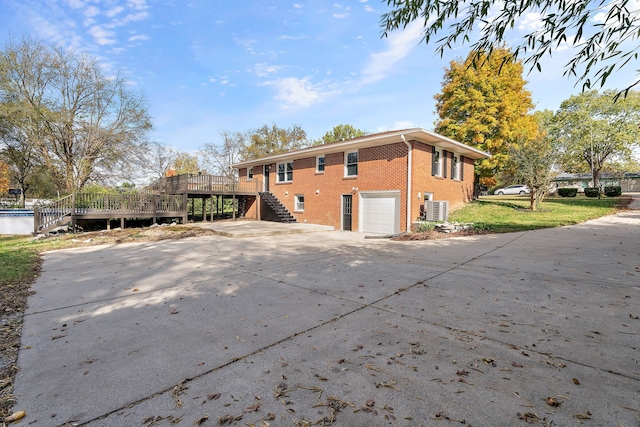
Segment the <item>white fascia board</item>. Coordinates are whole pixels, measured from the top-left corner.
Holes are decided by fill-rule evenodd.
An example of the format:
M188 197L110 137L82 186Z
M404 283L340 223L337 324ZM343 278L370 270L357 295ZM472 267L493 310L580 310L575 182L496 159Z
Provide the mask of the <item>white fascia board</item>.
M231 165L235 169L264 164L280 163L308 157L313 157L324 154L347 151L353 151L362 148L372 147L391 143L402 142L401 135L405 135L406 140L415 140L447 149L475 159L488 158L492 156L474 148L438 134L421 128L412 128L410 129L387 132L340 142L310 147L286 153L261 158L238 163Z

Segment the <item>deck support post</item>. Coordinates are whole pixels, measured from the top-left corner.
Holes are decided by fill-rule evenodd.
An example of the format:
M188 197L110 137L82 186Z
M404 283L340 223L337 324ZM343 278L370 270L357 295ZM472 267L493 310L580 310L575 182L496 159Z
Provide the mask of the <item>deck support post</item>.
M232 218L234 222L236 219L236 201L235 192L232 196Z
M183 216L182 221L183 225L186 225L188 221L188 195L189 194L185 193L181 196L183 196L183 207L184 211L183 212Z
M261 219L261 203L262 203L260 194L258 192L258 195L256 197L256 218L259 222Z
M75 215L76 211L76 195L75 191L72 195L72 199L71 216L71 220L72 232L75 233L76 227L76 219Z

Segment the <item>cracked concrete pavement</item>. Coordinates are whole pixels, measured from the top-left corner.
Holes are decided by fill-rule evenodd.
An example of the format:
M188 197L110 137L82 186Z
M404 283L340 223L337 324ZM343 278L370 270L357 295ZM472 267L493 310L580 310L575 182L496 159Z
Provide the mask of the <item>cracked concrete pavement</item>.
M154 425L251 425L426 426L438 425L509 426L535 421L543 425L639 426L640 413L640 211L632 210L574 226L528 232L422 241L365 240L361 234L331 231L234 239L223 236L72 249L47 253L25 317L15 390L17 401L14 410L26 410L25 425L149 426Z

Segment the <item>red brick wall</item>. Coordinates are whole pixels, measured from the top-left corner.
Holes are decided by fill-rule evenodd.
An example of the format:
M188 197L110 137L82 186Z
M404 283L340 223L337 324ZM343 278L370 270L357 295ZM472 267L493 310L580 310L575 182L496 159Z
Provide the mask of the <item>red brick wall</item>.
M342 195L351 194L353 198L352 227L354 231L358 231L358 192L396 190L401 191L401 201L406 195L406 146L402 143L388 145L358 150L358 177L345 177L344 152L325 154L325 172L316 173L316 156L295 160L292 183L277 183L277 164L271 165L270 182L270 189L299 221L333 226L337 229L341 229L342 203ZM304 212L295 212L295 197L299 194L305 196ZM254 178L262 179L262 166L254 167ZM406 216L404 205L401 209L402 219ZM240 169L240 176L246 176L246 170Z
M424 204L424 193L433 193L433 200L445 200L449 201L449 210L453 209L463 205L470 200L472 194L473 184L474 166L473 159L465 157L464 162L461 166L461 175L463 180L455 180L451 179L451 161L450 154L448 154L447 164L446 177L431 176L432 166L432 146L417 142L412 141L413 148L412 185L412 221L416 219L420 214L420 206ZM420 193L420 199L418 199L418 193Z
M277 183L277 165L272 163L270 171L270 190L289 210L299 222L327 225L340 229L342 217L342 195L351 194L353 203L352 218L352 230L359 231L358 217L359 194L368 191L399 191L401 204L400 215L400 231L406 230L406 202L407 146L402 142L382 146L358 149L358 177L345 177L344 162L344 152L325 154L325 172L316 173L316 156L294 160L293 182ZM412 171L411 220L413 221L420 215L420 207L424 202L424 192L432 192L435 200L449 200L450 209L464 204L468 200L473 184L473 160L465 157L463 181L450 179L450 158L447 162L447 178L435 177L431 176L431 146L412 140ZM298 193L305 196L304 212L295 212L295 197ZM262 165L253 167L253 177L264 182ZM248 173L245 167L238 170L241 177ZM263 208L261 217L266 220Z

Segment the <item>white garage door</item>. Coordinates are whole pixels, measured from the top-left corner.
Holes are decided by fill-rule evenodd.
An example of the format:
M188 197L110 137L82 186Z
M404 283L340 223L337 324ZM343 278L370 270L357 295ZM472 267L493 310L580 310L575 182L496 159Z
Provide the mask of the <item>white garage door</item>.
M361 206L360 211L362 216L361 229L362 232L391 234L398 233L400 229L400 196L399 192L386 192L382 193L361 193Z

